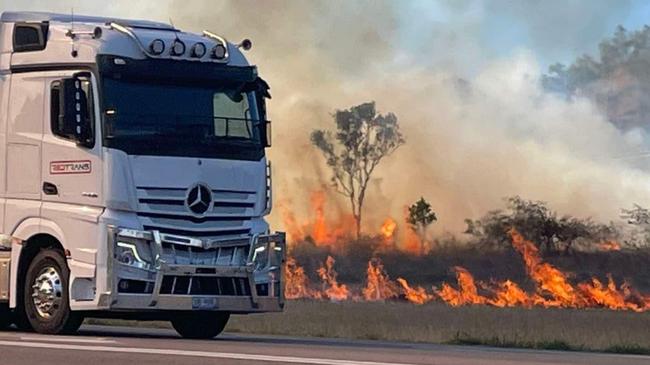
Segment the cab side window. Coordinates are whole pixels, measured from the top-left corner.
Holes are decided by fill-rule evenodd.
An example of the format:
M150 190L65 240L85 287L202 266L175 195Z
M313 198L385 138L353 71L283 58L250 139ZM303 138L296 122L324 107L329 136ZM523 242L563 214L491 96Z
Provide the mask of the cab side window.
M74 126L65 123L64 117L65 109L63 94L63 83L57 80L52 82L50 88L51 131L54 135L67 140L75 140L76 131ZM88 120L91 127L91 131L90 135L94 137L94 98L92 90L92 83L88 80L80 80L81 84L82 95L87 101L87 110L82 112L81 115Z

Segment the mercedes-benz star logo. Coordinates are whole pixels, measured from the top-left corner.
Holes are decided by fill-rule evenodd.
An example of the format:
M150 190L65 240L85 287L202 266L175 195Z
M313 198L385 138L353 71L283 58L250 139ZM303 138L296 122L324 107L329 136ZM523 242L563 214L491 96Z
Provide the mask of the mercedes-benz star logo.
M212 203L212 194L209 188L202 184L198 184L189 189L188 194L186 200L186 204L189 210L195 214L202 215L206 213L209 209Z

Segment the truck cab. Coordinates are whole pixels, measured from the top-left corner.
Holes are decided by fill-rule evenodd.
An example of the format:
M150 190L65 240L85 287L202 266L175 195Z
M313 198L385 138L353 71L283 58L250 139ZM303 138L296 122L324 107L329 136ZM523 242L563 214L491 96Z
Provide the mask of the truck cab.
M269 87L241 53L250 46L249 40L236 45L209 31L198 34L183 32L170 25L156 22L55 14L5 12L0 20L0 324L14 322L19 328L32 328L41 333L75 332L85 316L167 320L185 337L213 337L222 331L230 315L282 310L284 302L282 284L286 246L284 233L272 233L264 218L271 210L271 167L265 153L270 144L270 124L266 115L266 100L270 98Z

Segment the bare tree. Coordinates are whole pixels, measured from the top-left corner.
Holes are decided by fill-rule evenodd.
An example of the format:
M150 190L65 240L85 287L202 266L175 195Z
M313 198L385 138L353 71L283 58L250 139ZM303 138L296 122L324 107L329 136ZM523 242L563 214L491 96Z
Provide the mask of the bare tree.
M428 227L437 220L436 214L432 210L431 206L423 197L409 207L409 214L407 218L407 221L411 227L418 235L420 239L421 248L421 252L425 253L426 232Z
M356 237L359 238L361 232L362 210L368 183L372 174L380 161L401 146L405 141L399 129L397 117L392 113L383 115L377 113L374 102L368 102L348 109L337 111L334 116L334 121L336 125L336 132L321 130L314 130L311 135L311 142L320 149L326 159L327 164L332 170L332 182L338 192L346 196L349 201L356 224Z

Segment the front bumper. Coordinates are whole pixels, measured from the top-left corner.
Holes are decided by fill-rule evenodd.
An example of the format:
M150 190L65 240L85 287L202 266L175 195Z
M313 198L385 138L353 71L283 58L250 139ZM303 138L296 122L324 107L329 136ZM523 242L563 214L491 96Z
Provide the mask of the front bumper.
M109 287L111 291L100 298L106 309L118 311L180 311L203 310L226 311L234 313L279 312L284 308L284 263L286 255L285 233L254 235L244 239L210 240L151 232L109 227ZM115 252L117 244L129 246L137 244L150 250L147 254L147 264L127 264L119 260Z

